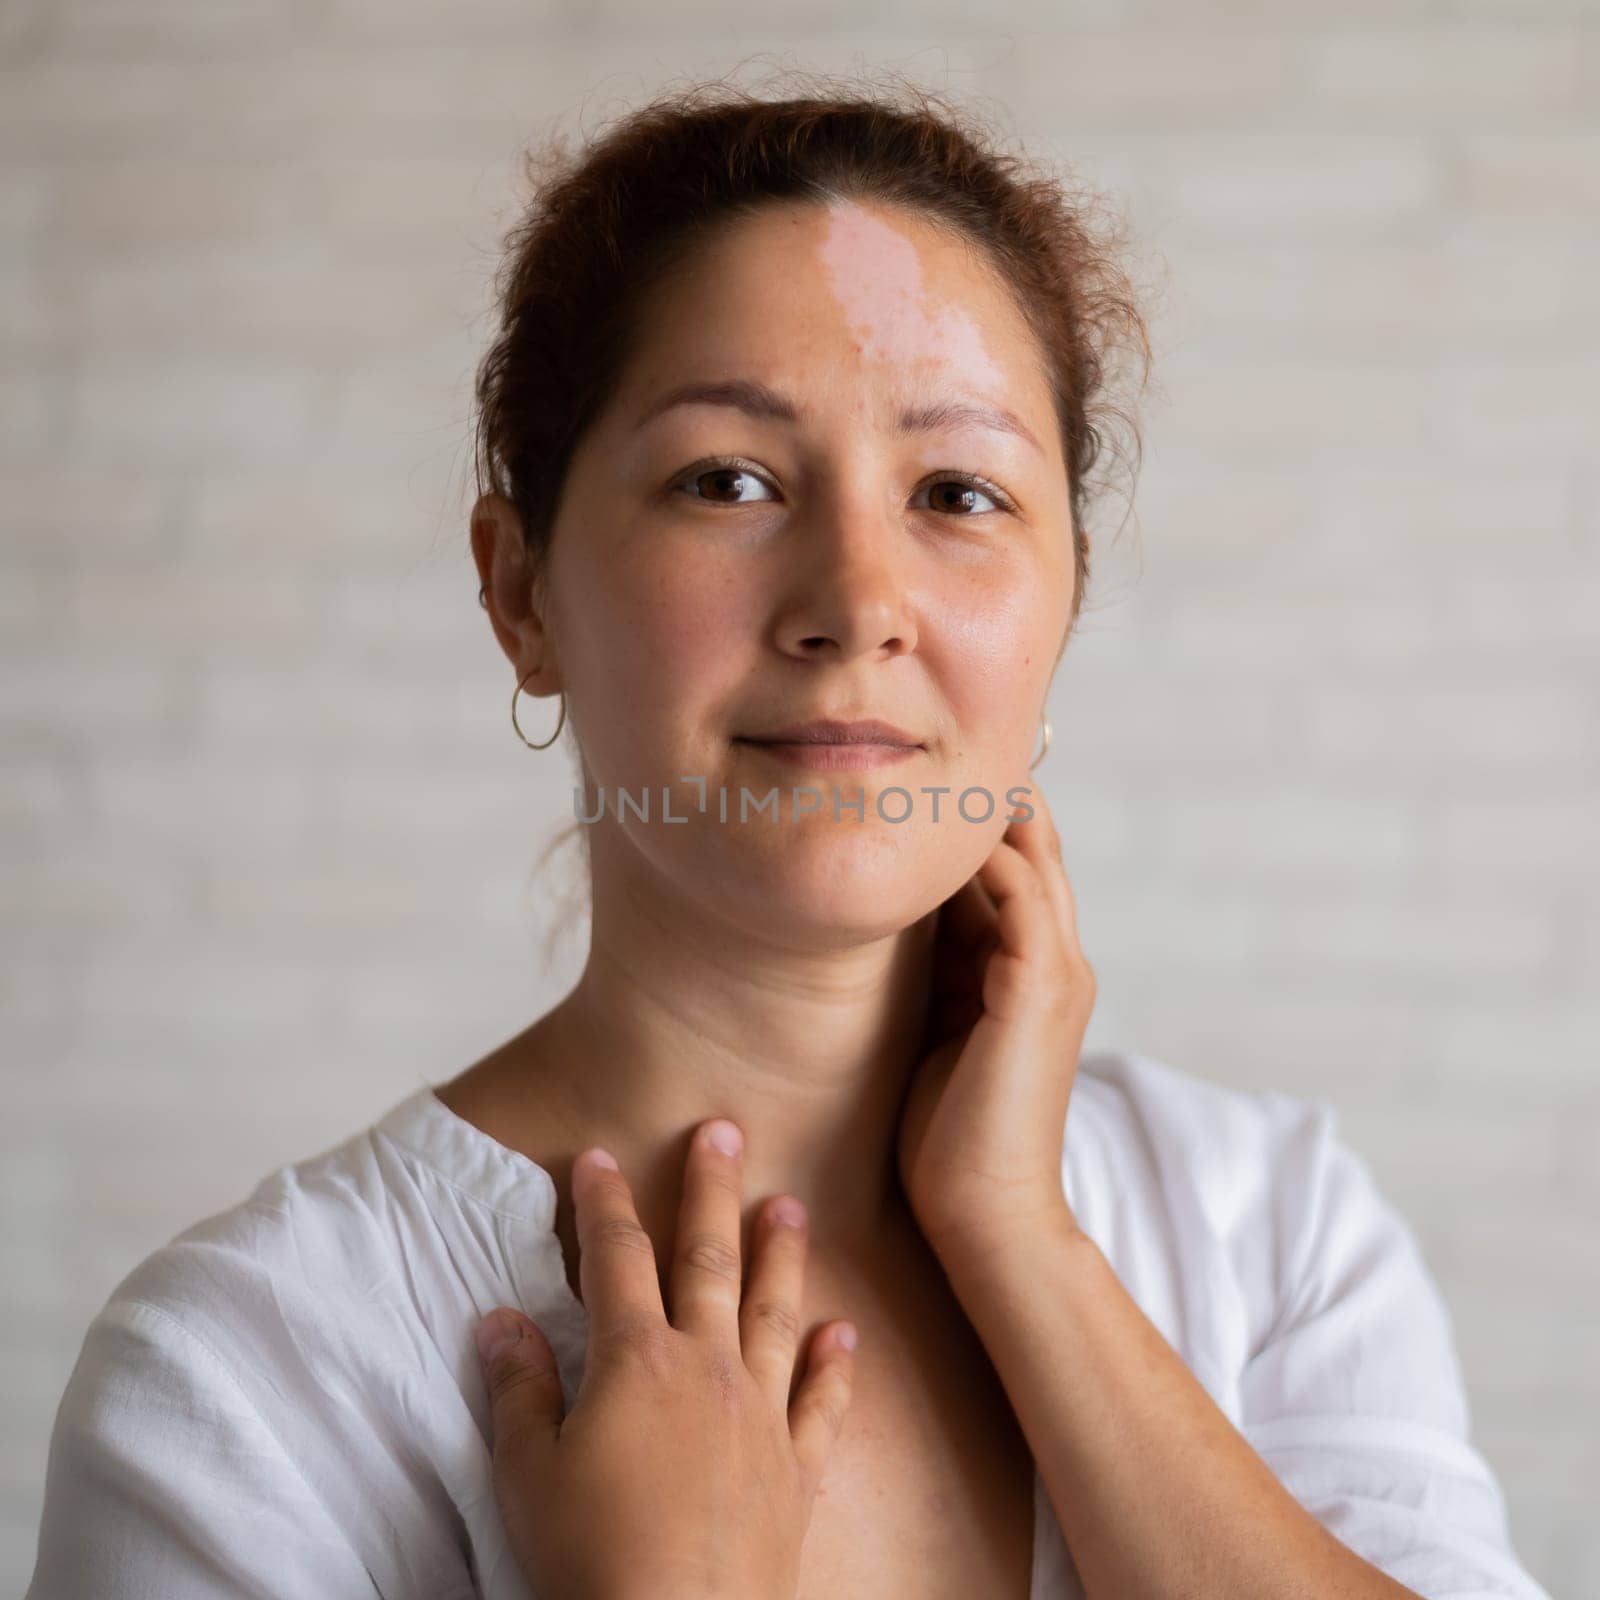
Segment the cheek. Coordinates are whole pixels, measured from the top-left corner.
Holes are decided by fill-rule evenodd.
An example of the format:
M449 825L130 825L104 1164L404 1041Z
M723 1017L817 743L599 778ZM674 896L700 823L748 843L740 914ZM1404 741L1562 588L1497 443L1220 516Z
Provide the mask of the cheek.
M941 597L936 614L930 616L929 641L939 650L947 694L964 728L974 740L1004 739L1013 727L1031 726L1052 666L1057 619L1041 604L1049 589L1036 581L1015 577L953 590Z
M649 558L635 547L615 554L609 573L592 572L585 583L580 648L573 652L572 673L608 714L618 714L625 705L633 728L668 727L675 718L716 697L724 681L736 681L747 658L752 630L749 599L732 576L713 563L673 557Z

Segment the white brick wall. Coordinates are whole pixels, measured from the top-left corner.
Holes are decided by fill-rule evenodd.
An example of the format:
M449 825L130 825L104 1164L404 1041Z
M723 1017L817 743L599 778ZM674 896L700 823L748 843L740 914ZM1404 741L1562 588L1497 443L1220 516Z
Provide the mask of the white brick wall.
M1553 1594L1600 1591L1600 1539L1589 1502L1600 1473L1600 1072L1600 469L1600 5L1594 0L880 0L876 6L489 0L0 0L0 1005L8 1118L1 1120L0 1585L19 1591L30 1572L47 1433L86 1320L135 1260L195 1218L238 1200L270 1166L332 1144L422 1081L448 1077L564 991L580 951L541 952L553 886L530 863L570 814L565 770L513 739L504 662L485 632L465 543L471 367L488 333L486 288L525 138L591 126L673 77L724 72L757 51L823 69L884 62L985 99L1015 131L1127 198L1154 293L1158 358L1134 523L1113 541L1108 507L1085 625L1058 678L1046 767L1103 996L1089 1044L1125 1042L1221 1081L1327 1096L1421 1237L1456 1319L1479 1442L1506 1481L1517 1548Z

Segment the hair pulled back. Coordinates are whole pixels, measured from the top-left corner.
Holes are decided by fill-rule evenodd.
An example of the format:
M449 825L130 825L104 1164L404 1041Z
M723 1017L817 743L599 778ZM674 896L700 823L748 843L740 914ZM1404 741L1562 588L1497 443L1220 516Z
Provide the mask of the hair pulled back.
M577 443L609 401L638 337L649 294L722 225L775 201L872 202L898 207L978 248L1010 289L1037 339L1054 401L1074 523L1075 624L1089 574L1088 511L1102 487L1095 474L1108 443L1127 433L1137 463L1138 425L1111 390L1124 353L1142 358L1141 389L1151 361L1148 334L1120 255L1124 229L1106 221L1103 196L1008 149L974 112L925 87L904 83L838 86L806 73L807 94L769 99L720 79L662 93L575 150L555 138L527 156L533 196L508 235L494 286L500 333L477 369L474 453L478 491L503 494L521 514L532 569L542 575L567 471Z

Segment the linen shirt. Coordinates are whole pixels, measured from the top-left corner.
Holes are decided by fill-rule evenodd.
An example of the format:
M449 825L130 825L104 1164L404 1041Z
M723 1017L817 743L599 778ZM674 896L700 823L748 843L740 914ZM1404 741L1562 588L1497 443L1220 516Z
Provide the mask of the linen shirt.
M569 1408L583 1373L588 1318L566 1277L551 1173L459 1117L424 1084L342 1145L271 1172L243 1202L187 1229L132 1269L92 1320L54 1421L32 1600L373 1600L531 1600L505 1538L491 1484L490 1415L473 1336L478 1320L498 1303L521 1307L552 1342ZM1470 1417L1449 1314L1409 1226L1382 1195L1366 1162L1341 1139L1330 1103L1274 1091L1229 1089L1136 1052L1105 1050L1080 1059L1062 1143L1063 1193L1134 1299L1291 1493L1345 1544L1428 1600L1550 1600L1513 1553L1501 1486L1469 1437ZM1083 1590L1037 1469L1030 1600L1082 1600Z

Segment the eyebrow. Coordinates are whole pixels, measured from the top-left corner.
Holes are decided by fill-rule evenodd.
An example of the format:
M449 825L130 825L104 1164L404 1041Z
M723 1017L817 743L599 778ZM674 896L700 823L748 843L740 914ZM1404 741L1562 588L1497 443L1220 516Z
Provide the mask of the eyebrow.
M706 405L732 407L760 420L796 423L807 419L803 410L788 396L758 381L734 380L690 382L671 389L651 403L635 422L636 430L670 409L685 405ZM1045 452L1036 437L1014 412L1002 407L951 398L905 409L897 421L896 432L901 435L976 425L1020 437L1042 456Z

